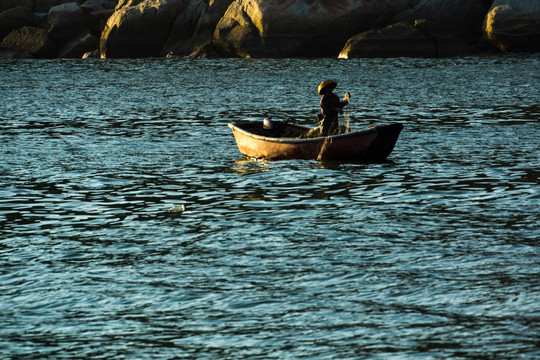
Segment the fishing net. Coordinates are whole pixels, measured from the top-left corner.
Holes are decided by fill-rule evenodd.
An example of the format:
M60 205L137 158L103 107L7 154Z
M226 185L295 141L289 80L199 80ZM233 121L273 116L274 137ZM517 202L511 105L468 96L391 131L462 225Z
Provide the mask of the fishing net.
M319 161L323 159L324 154L326 151L328 147L332 142L332 136L327 136L324 141L319 151L319 153L317 157L318 162Z

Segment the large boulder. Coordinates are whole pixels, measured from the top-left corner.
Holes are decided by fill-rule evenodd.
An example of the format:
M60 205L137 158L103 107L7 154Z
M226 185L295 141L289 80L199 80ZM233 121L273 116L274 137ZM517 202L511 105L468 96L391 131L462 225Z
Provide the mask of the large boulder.
M13 31L5 37L0 45L0 48L5 48L11 50L30 54L34 57L39 58L50 58L54 57L56 50L55 45L50 38L48 33L44 29L33 27L25 27Z
M263 0L236 0L230 6L218 24L214 33L213 42L230 56L251 57L288 57L305 56L309 57L336 56L348 38L363 31L382 27L392 23L395 16L409 7L417 4L421 0L365 0L349 1L345 0L327 1Z
M493 0L422 0L419 4L404 11L397 15L395 19L412 23L416 20L422 19L428 22L430 27L425 29L434 37L468 39L476 39L482 36L482 25L486 14Z
M193 59L196 58L219 58L223 56L219 48L215 46L215 44L210 40L195 47L191 53L186 56ZM173 52L167 55L175 56Z
M33 11L37 13L48 13L51 8L53 7L64 3L75 2L80 4L80 3L85 0L33 0L34 4Z
M389 26L383 29L367 31L359 34L349 39L340 53L338 57L343 59L354 58L371 58L375 57L379 58L402 57L437 57L437 50L435 42L429 38L413 26L405 22L401 22Z
M57 57L62 58L82 58L85 53L94 51L98 49L99 45L99 39L95 36L88 32L64 44L58 53Z
M114 9L103 9L105 10L101 10L93 11L89 12L89 15L93 17L96 22L97 26L97 30L95 33L96 35L101 36L100 35L104 29L107 22L109 18L113 15L114 11Z
M536 52L540 51L540 1L536 0L495 0L485 20L484 27L484 31L486 36L496 47L505 52L521 52L525 51Z
M108 20L101 35L100 44L101 58L123 58L156 57L161 55L162 49L169 36L173 24L180 11L184 8L189 0L145 0L136 5L132 6L130 0L126 0L127 5L116 10Z
M175 21L170 35L161 53L178 56L185 56L191 54L195 49L199 49L203 45L209 44L216 26L233 0L213 0L209 2L202 0L190 0L186 6L180 13Z
M89 31L96 32L98 23L97 19L91 16L82 10L78 3L71 2L52 7L49 12L48 20L47 21L50 27L49 30L51 36L54 41L58 43L63 43L68 41L79 35Z
M31 25L34 19L34 16L29 7L21 6L13 8L0 12L0 39L7 34L13 30L26 26Z
M87 12L98 11L100 11L106 9L114 9L118 2L117 0L86 0L85 2L81 3L81 8Z
M33 7L34 0L1 0L0 3L0 12L2 12L8 9L9 9L22 6L27 8L32 9Z
M482 42L482 22L492 0L421 0L419 3L400 12L395 17L399 22L383 29L373 30L356 35L350 39L340 53L339 58L360 57L396 57L400 56L423 57L435 57L461 55L477 52Z

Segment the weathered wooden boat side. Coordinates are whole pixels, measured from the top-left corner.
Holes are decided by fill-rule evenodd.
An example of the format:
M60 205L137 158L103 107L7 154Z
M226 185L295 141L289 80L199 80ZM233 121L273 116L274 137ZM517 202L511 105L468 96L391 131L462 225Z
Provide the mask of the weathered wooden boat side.
M308 132L312 128L291 124L283 124L283 128L279 132L263 129L261 122L242 122L228 125L233 132L239 151L244 155L251 158L275 160L284 159L326 159L372 161L382 161L392 152L400 132L403 128L403 124L394 124L371 127L360 131L341 134L327 137L305 138L300 138L301 134Z

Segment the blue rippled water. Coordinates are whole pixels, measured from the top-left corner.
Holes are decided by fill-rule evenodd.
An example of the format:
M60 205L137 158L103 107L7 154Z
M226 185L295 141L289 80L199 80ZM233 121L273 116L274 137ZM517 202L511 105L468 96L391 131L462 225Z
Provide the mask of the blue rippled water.
M0 61L0 358L193 359L536 359L540 357L540 151L540 56L534 55L450 59L268 60L189 60L185 59ZM324 78L336 78L338 95L350 90L353 102L343 118L355 128L400 121L405 127L388 162L376 164L306 161L250 161L239 154L227 122L289 117L299 124L314 125L318 107L317 84ZM183 204L186 211L173 217L167 209Z

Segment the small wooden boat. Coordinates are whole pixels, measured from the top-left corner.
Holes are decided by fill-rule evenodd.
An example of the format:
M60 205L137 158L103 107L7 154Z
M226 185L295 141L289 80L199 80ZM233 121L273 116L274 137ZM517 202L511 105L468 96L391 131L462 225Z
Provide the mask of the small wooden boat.
M316 159L349 160L371 162L384 161L393 150L403 125L398 123L370 127L359 131L338 134L326 137L312 137L306 138L307 134L314 129L281 121L271 121L275 125L270 128L264 125L262 121L247 121L228 125L233 132L239 151L245 156L250 158L276 160L285 159Z

